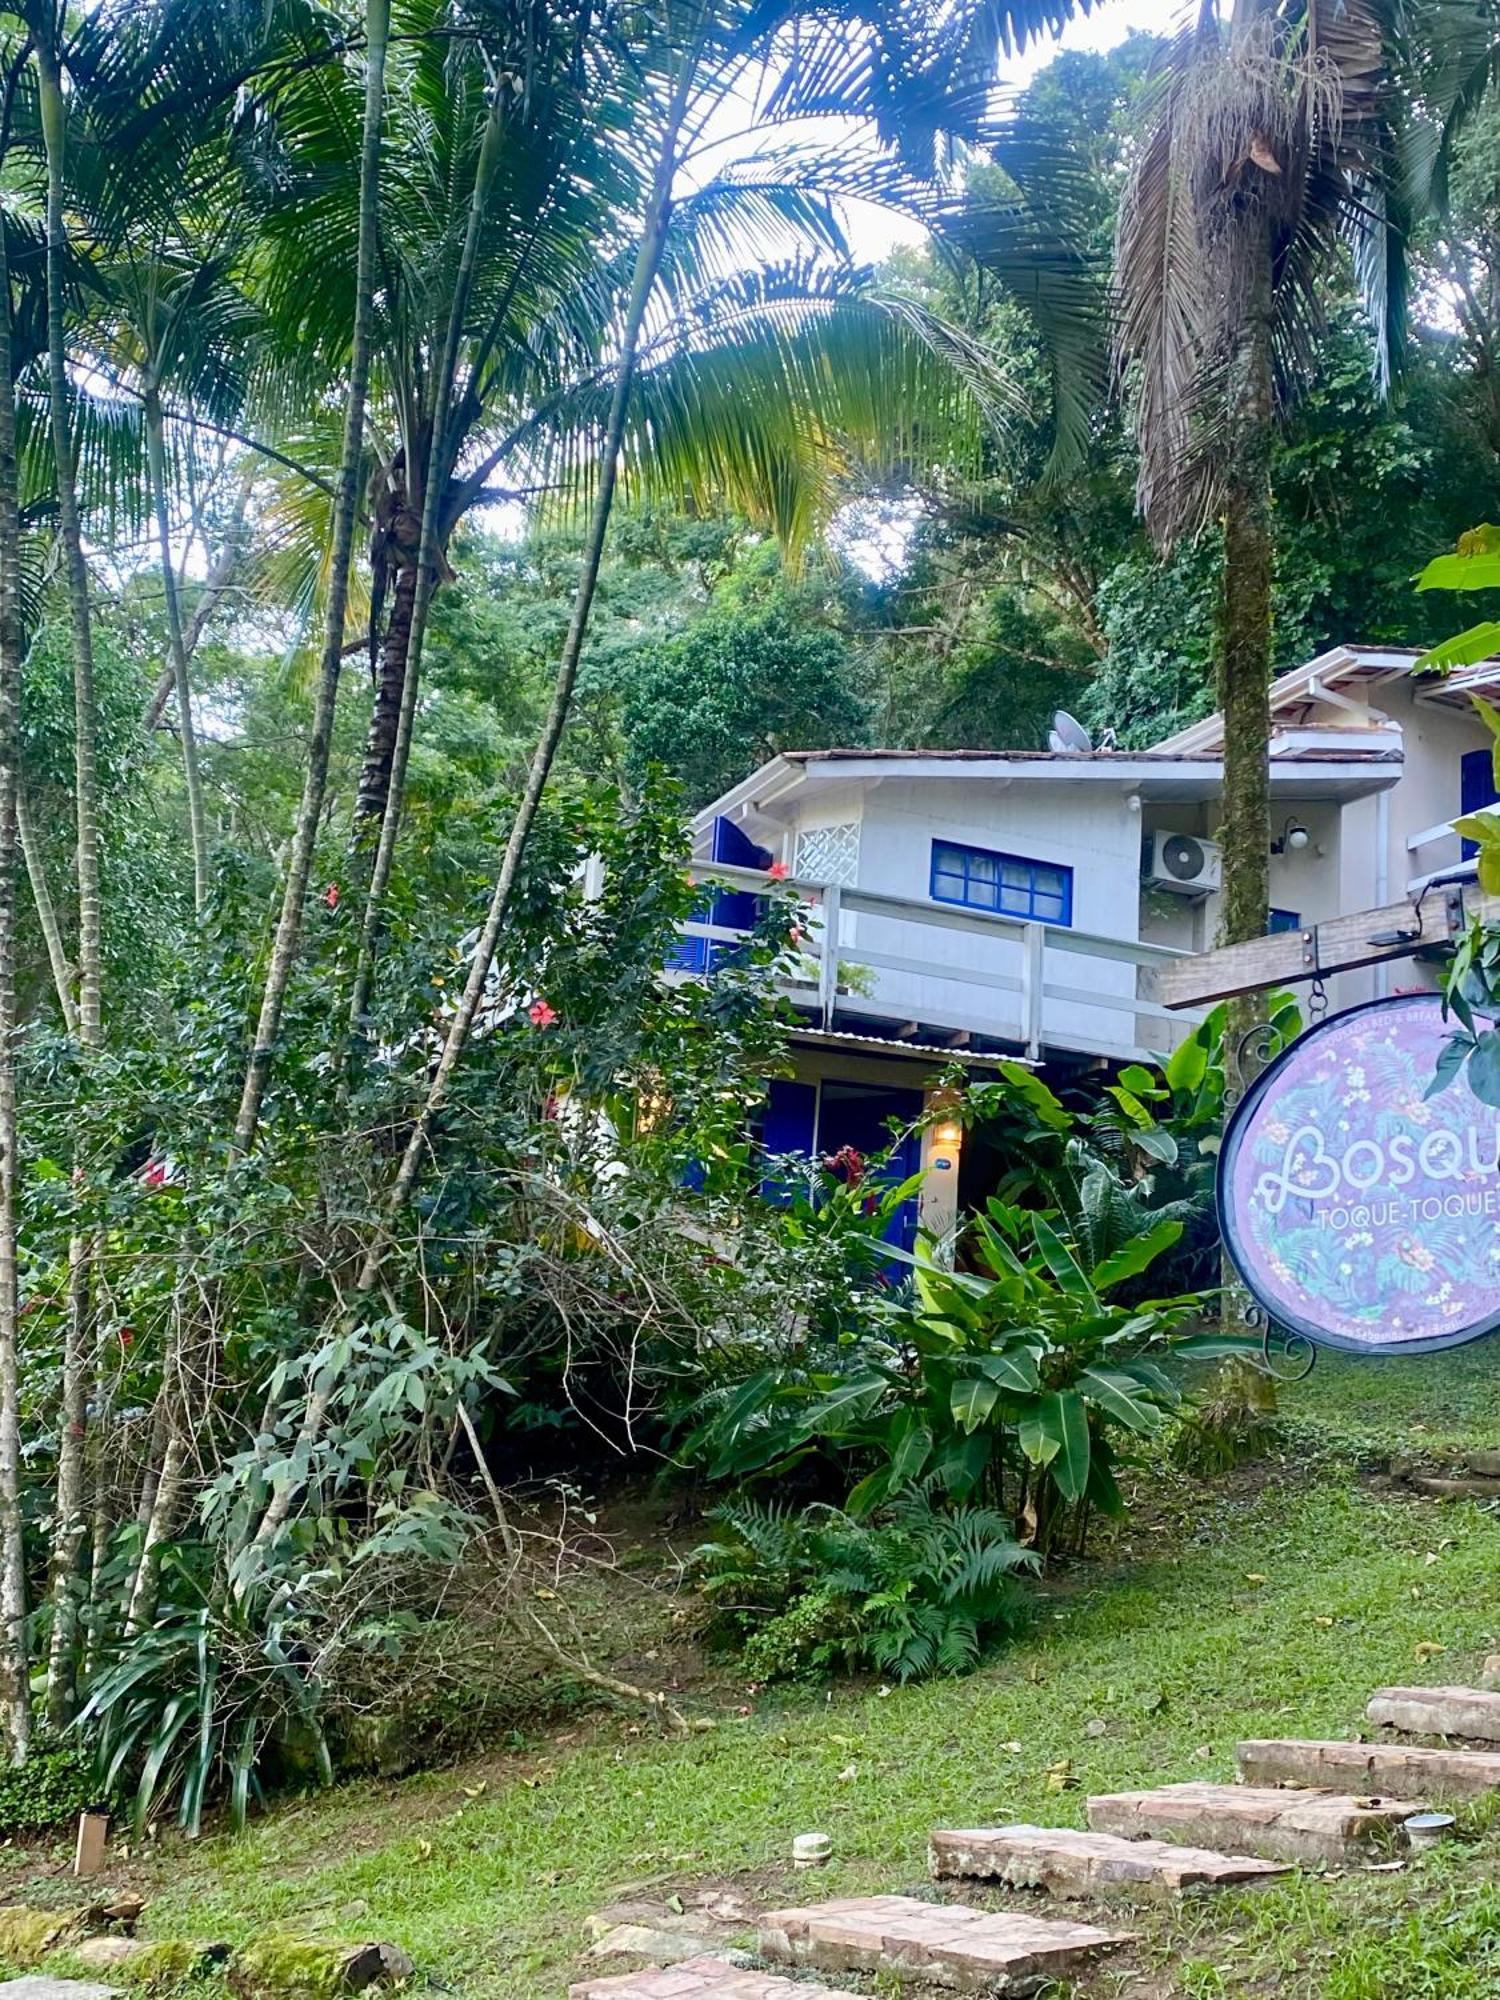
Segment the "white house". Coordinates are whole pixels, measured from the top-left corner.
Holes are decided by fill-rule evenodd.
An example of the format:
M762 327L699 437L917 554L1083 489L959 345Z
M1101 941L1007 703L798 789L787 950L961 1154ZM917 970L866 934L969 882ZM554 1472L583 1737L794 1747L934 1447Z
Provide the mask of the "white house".
M774 1090L765 1135L775 1150L829 1151L880 1144L885 1117L913 1115L932 1076L945 1065L1013 1054L1060 1069L1162 1055L1196 1018L1168 1013L1154 997L1162 964L1213 944L1218 918L1216 829L1222 809L1222 724L1216 715L1144 751L958 752L853 749L782 753L716 800L693 823L695 862L721 887L684 948L684 964L726 947L751 916L756 883L779 861L809 905L807 976L788 988L806 1023L796 1034L798 1077ZM1268 928L1291 928L1391 901L1464 862L1451 819L1494 800L1489 734L1468 697L1488 691L1500 701L1500 660L1446 678L1414 675L1415 651L1340 647L1275 682L1270 772L1273 824ZM1389 972L1342 974L1331 990L1335 1006L1371 997ZM932 1194L930 1220L952 1203Z

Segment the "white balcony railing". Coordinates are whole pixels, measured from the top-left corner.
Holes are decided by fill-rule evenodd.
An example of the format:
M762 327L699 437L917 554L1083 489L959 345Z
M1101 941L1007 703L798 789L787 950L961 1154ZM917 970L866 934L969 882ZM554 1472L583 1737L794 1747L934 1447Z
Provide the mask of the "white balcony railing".
M1202 1020L1201 1012L1167 1009L1157 996L1159 970L1189 954L1059 926L853 889L794 880L782 885L798 894L805 907L802 941L781 987L821 1029L891 1030L918 1037L979 1036L1016 1047L1034 1059L1053 1051L1138 1061L1168 1053ZM766 893L767 878L754 870L705 865L693 868L694 878L727 892ZM745 929L706 919L683 926L685 937L723 946L743 940Z

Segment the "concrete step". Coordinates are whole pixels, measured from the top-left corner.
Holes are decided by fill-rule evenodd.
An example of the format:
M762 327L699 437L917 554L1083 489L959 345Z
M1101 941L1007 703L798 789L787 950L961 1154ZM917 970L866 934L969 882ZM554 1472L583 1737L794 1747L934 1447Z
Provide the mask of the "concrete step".
M937 1830L930 1837L929 1864L935 1879L972 1878L995 1880L1017 1889L1041 1889L1061 1898L1089 1898L1112 1895L1180 1895L1185 1892L1252 1883L1288 1873L1289 1864L1148 1839L1125 1839L1112 1834L1020 1824L985 1830Z
M1250 1785L1290 1785L1346 1791L1358 1796L1378 1795L1410 1801L1429 1798L1472 1799L1500 1789L1500 1753L1425 1748L1401 1743L1366 1744L1343 1741L1251 1740L1237 1746L1237 1762L1242 1779Z
M590 1978L569 1987L569 2000L859 2000L859 1996L738 1967L723 1958L702 1956L667 1967L648 1968L639 1972Z
M1471 1475L1467 1476L1414 1475L1409 1482L1414 1490L1428 1497L1449 1500L1467 1500L1481 1502L1500 1500L1500 1477Z
M1090 1828L1128 1838L1151 1837L1308 1865L1341 1865L1366 1858L1381 1842L1399 1839L1400 1823L1416 1809L1416 1802L1371 1801L1317 1789L1286 1789L1189 1782L1146 1791L1091 1797L1086 1808Z
M1375 1692L1366 1708L1369 1721L1413 1735L1440 1735L1500 1743L1500 1690L1454 1686L1434 1687L1386 1687Z
M833 1973L852 1972L913 1980L952 1990L1011 1996L1031 1994L1057 1978L1072 1976L1099 1955L1131 1941L1127 1936L1083 1924L1004 1913L988 1913L963 1905L938 1905L908 1897L891 1895L841 1900L773 1913L762 1919L758 1947L764 1958Z

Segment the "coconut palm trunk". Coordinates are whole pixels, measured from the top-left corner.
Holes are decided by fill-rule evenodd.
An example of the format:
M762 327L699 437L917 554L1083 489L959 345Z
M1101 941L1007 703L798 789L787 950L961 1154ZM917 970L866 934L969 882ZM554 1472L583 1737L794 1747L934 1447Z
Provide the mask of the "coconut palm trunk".
M174 681L193 861L195 910L202 912L208 891L208 853L205 811L199 769L188 656L173 556L165 463L165 426L160 394L153 380L148 380L143 396L149 482L156 530Z
M10 327L10 281L3 222L0 218L0 1693L13 1762L25 1760L30 1740L30 1709L26 1617L26 1589L19 1408L19 1297L17 1255L17 1102L15 1064L15 937L22 644L19 607L20 543L14 392Z
M405 1206L419 1178L428 1150L433 1123L446 1102L455 1070L463 1055L481 1001L530 836L567 722L610 521L642 327L663 256L671 211L671 190L677 167L679 137L697 74L696 46L682 58L665 121L623 323L615 381L602 446L599 477L580 573L548 711L529 769L459 1005L451 1023L426 1098L409 1136L388 1201L393 1218ZM377 1241L368 1251L358 1280L364 1290L374 1284L383 1260L383 1248Z
M357 265L350 371L334 522L321 667L303 792L290 849L282 904L234 1129L234 1151L242 1155L253 1145L287 991L300 941L313 853L325 797L344 640L353 544L359 505L360 471L370 370L374 288L378 247L380 146L386 58L390 28L390 0L366 0L366 80L361 150Z

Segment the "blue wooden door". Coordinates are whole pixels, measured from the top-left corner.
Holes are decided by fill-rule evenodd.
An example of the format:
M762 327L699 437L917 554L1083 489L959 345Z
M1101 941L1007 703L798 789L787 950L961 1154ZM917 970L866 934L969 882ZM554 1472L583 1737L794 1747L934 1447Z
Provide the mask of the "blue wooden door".
M891 1145L890 1120L899 1120L903 1126L912 1124L923 1112L923 1095L921 1090L873 1086L825 1080L822 1086L817 1139L819 1154L826 1160L848 1145L868 1159ZM916 1172L921 1164L921 1134L909 1130L892 1156L884 1177L894 1185ZM915 1199L903 1204L886 1233L889 1240L908 1252L915 1245L918 1217Z
M766 871L773 857L722 815L714 821L710 861L724 865ZM732 929L750 929L757 919L759 900L752 891L722 891L706 894L695 912L697 920ZM706 972L714 961L737 948L728 942L689 935L679 940L669 955L669 965L689 972Z

